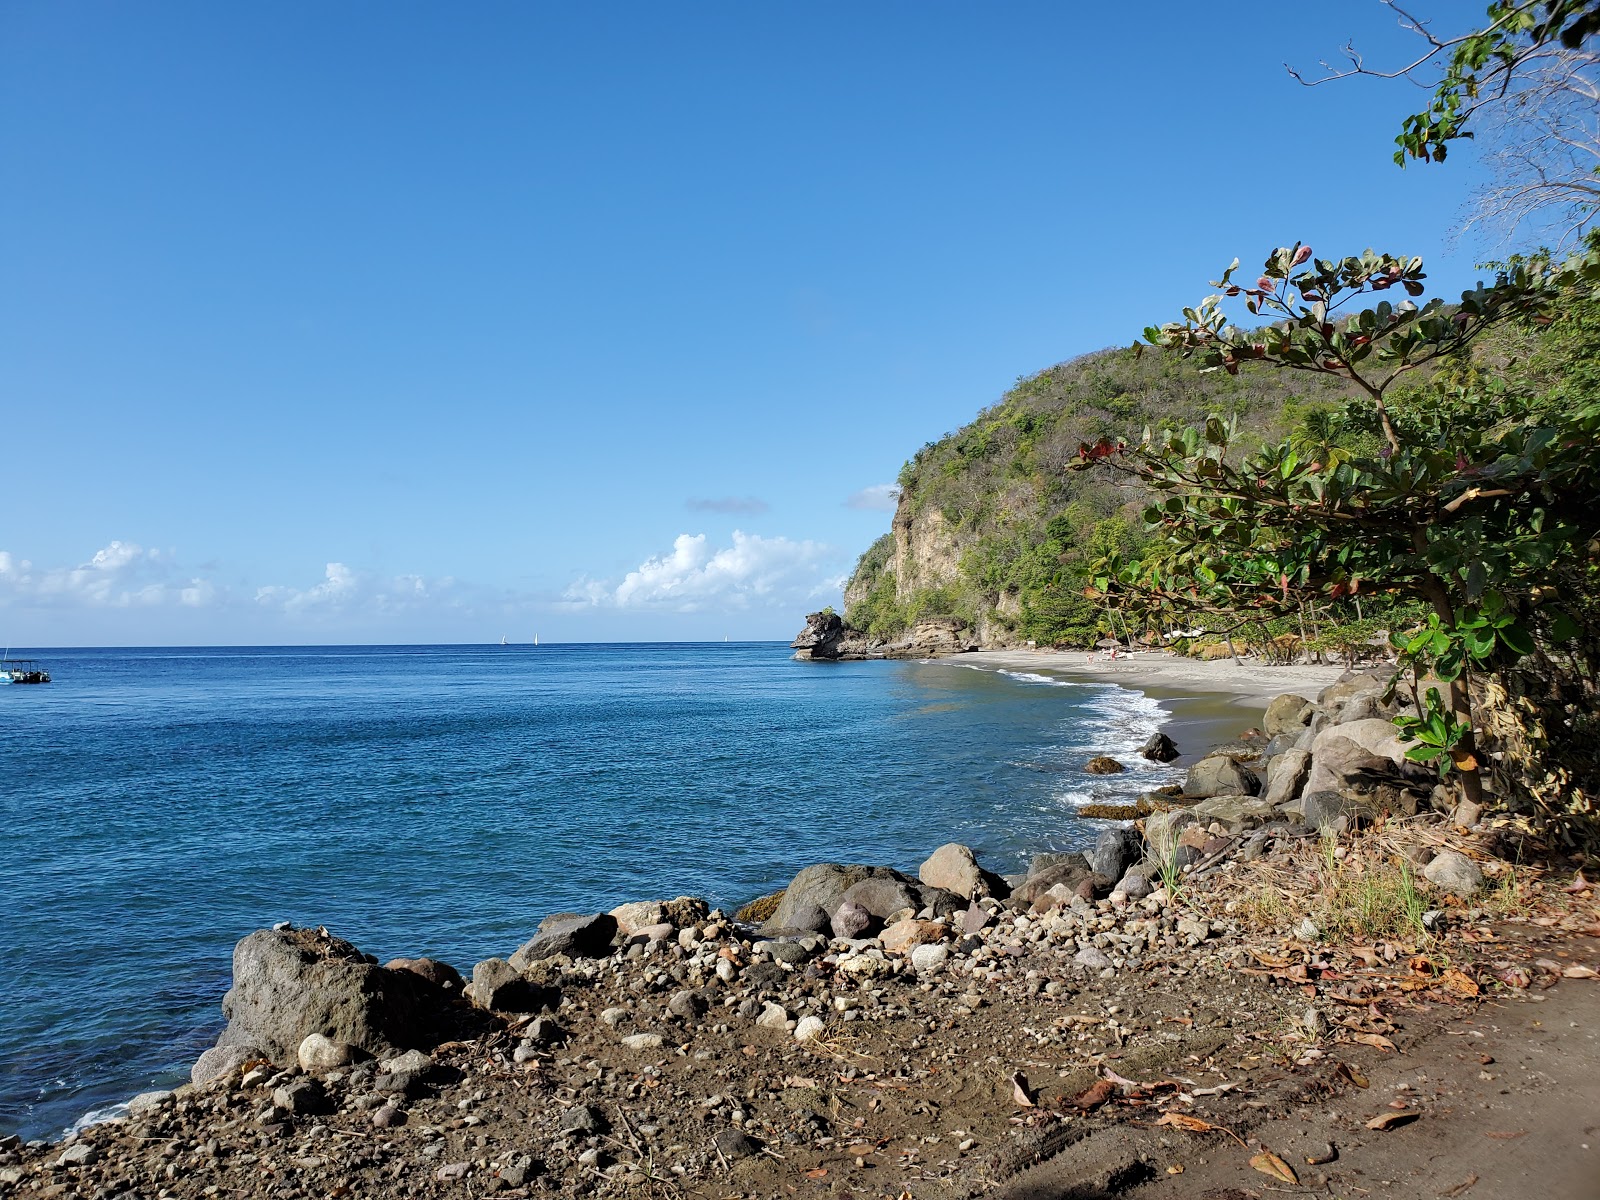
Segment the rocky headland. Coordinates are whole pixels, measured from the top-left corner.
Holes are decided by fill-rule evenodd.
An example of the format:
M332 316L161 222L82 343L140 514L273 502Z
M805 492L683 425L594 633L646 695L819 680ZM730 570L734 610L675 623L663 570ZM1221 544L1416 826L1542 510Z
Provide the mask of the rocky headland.
M1579 875L1512 866L1522 846L1405 760L1383 675L1350 675L1319 695L1274 698L1255 727L1192 764L1182 787L1141 798L1142 820L1109 823L1083 852L1038 854L1024 874L998 876L959 843L938 846L914 873L876 864L806 865L782 891L728 914L690 896L546 918L521 946L461 973L432 959L377 961L326 930L282 927L250 933L236 947L225 1029L182 1087L134 1097L125 1116L51 1144L0 1139L0 1196L101 1197L584 1196L1248 1196L1278 1190L1409 1195L1505 1195L1535 1177L1558 1196L1595 1178L1578 1140L1600 1094L1595 894Z

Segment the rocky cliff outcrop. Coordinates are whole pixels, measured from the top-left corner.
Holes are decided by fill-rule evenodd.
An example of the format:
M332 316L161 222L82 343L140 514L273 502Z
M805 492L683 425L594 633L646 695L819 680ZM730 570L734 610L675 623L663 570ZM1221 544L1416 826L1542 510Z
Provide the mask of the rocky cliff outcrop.
M806 626L791 644L800 660L835 661L932 658L977 650L982 645L974 632L959 618L935 617L920 619L903 638L893 642L880 642L849 626L834 612L818 612L807 615Z

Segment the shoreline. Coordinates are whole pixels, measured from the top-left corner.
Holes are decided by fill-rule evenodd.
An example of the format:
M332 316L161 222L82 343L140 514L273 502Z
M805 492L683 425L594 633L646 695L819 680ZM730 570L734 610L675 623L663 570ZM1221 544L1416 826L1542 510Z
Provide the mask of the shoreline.
M1150 698L1166 712L1157 728L1178 744L1181 754L1169 764L1159 764L1181 773L1219 745L1236 739L1252 721L1259 722L1260 711L1271 697L1291 691L1314 698L1318 690L1343 674L1343 667L1271 668L1246 677L1230 662L1190 660L1159 651L1087 666L1078 651L992 650L921 660L925 665L961 665L1008 677L1013 686L1028 687L1030 680L1016 678L1013 672L1046 673L1074 682L1109 685ZM1035 855L1091 849L1100 830L1132 825L1121 818L1086 816L1069 808L1062 813L1062 830L1079 827L1088 837L1070 847L1056 838L1032 846L1020 853L1021 874ZM90 1107L47 1141L69 1140L85 1130L126 1120L129 1097ZM1101 783L1115 788L1117 794L1098 799L1096 803L1131 803L1138 794L1158 785L1152 781L1141 782L1137 756L1119 752L1130 759L1127 774L1097 777ZM167 1079L151 1079L151 1087L176 1086L189 1069L184 1066ZM928 848L910 849L900 866L914 873L916 862ZM837 847L833 861L853 861L856 853L848 847ZM730 910L762 898L763 892L730 902Z
M690 898L622 904L609 913L553 915L509 958L480 961L469 973L411 958L381 966L323 929L258 930L234 958L237 1029L196 1065L191 1084L133 1098L123 1118L77 1131L53 1145L0 1138L0 1194L102 1194L135 1183L166 1194L577 1197L788 1193L804 1180L848 1196L1033 1200L1119 1179L1129 1199L1172 1196L1170 1178L1220 1189L1252 1184L1262 1166L1205 1135L1224 1132L1302 1170L1301 1186L1330 1191L1362 1177L1405 1179L1415 1193L1505 1171L1496 1140L1508 1085L1542 1106L1538 1133L1529 1139L1551 1194L1569 1183L1573 1143L1583 1136L1561 1094L1593 1089L1595 1050L1553 1033L1534 1048L1565 1069L1555 1099L1536 1079L1500 1081L1493 1052L1461 1063L1457 1005L1498 1000L1505 1019L1485 1026L1503 1058L1527 1053L1514 1004L1551 1002L1552 1028L1594 1027L1600 992L1561 981L1595 977L1583 935L1600 936L1589 887L1555 889L1494 862L1487 833L1405 823L1326 862L1274 808L1252 811L1232 795L1153 816L1140 834L1110 820L1090 855L1053 855L1019 882L984 873L970 850L951 842L931 854L914 876L883 867L804 866L760 929ZM1058 674L1139 692L1191 743L1191 762L1236 732L1263 698L1321 686L1324 678L1258 671L1251 679L1158 662L1069 664L1061 656L992 652L967 666ZM1481 880L1453 905L1436 886L1450 969L1414 956L1433 943L1386 925L1352 950L1317 872L1344 880L1402 851L1410 862L1465 851L1535 902L1508 908ZM312 995L376 996L367 983L417 1002L363 1007L358 1021L327 1030ZM1448 1178L1412 1135L1386 1130L1422 1119L1429 1137L1451 1116ZM408 1012L431 1012L426 1029L402 1027ZM1299 1123L1277 1126L1275 1113L1298 1107Z

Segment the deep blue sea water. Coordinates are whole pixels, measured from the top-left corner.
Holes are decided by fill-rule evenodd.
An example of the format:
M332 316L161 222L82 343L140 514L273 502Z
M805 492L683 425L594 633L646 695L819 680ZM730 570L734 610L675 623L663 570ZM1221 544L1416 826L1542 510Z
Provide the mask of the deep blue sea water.
M1128 794L1170 777L1171 769L1140 766L1127 776L1098 779L1080 771L1090 753L1130 755L1166 715L1140 692L942 663L797 663L782 643L28 651L53 669L52 685L0 687L0 1131L53 1137L87 1113L177 1080L218 1031L234 941L277 920L324 926L380 957L429 954L461 967L517 947L545 914L690 893L728 907L783 885L798 867L824 859L892 864L913 872L931 849L952 839L972 845L987 867L1011 872L1037 849L1081 847L1095 835L1073 812L1087 797Z

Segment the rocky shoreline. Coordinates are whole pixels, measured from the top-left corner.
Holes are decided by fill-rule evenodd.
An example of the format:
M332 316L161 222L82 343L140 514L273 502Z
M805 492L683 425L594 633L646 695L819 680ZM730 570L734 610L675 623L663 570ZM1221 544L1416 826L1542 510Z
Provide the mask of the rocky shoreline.
M1530 997L1589 968L1557 944L1600 933L1591 890L1515 881L1478 816L1403 758L1380 675L1349 675L1312 702L1296 695L1274 699L1255 728L1196 762L1178 794L1149 793L1142 825L1108 825L1089 852L1037 855L1026 873L1002 879L954 842L935 849L914 876L883 866L822 863L803 868L783 891L729 915L690 897L547 918L515 952L476 964L468 977L427 958L380 963L323 929L260 929L237 944L224 1032L182 1088L135 1097L125 1119L86 1129L57 1145L0 1140L0 1196L726 1195L1051 1196L1104 1175L1125 1195L1222 1154L1218 1130L1262 1153L1282 1155L1287 1139L1258 1134L1314 1083L1327 1095L1360 1096L1363 1074L1426 1033L1428 1008L1479 1002L1491 993ZM1376 846L1415 868L1416 921L1352 947L1325 893ZM1332 1186L1342 1168L1332 1159L1298 1168L1300 1184ZM1507 877L1516 896L1530 888L1539 916L1508 902ZM1321 869L1321 885L1299 898L1296 877ZM1525 938L1489 932L1510 918ZM1453 937L1448 956L1418 954ZM1056 1173L1060 1189L1029 1192Z

